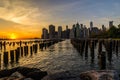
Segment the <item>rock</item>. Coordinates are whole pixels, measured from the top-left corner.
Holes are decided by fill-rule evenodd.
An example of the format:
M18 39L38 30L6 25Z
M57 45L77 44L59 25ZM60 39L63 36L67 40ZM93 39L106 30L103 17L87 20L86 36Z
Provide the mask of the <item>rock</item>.
M88 72L84 72L80 74L80 78L83 80L98 80L98 73L95 71L86 71Z
M42 80L81 80L79 76L76 72L72 71L62 71L64 72L59 72L52 74L50 74L43 78Z
M116 71L112 70L106 71L108 70L95 71L94 70L92 71L83 72L80 74L80 78L83 80L119 80L119 79L118 75Z
M2 77L4 78L0 78L0 80L7 80L9 78L7 77Z
M36 71L41 71L42 72L40 69L34 68L20 67L17 67L16 70L17 71L23 75L26 76L28 73Z
M26 78L23 80L34 80L31 78Z
M9 76L16 71L9 69L11 70L1 70L0 73L0 78Z
M46 71L41 71L40 69L37 69L37 68L17 67L17 68L9 69L9 70L6 69L6 70L2 70L0 71L0 80L1 80L1 78L4 78L5 77L5 78L16 78L11 80L15 80L17 78L19 80L19 77L20 79L27 76L27 78L32 78L36 80L41 80L41 78L42 78L47 75L47 72ZM10 77L9 76L10 76ZM39 76L39 77L38 77ZM37 77L37 78L36 77ZM39 78L39 79L38 79ZM4 80L4 79L3 79ZM7 80L7 79L6 80Z
M47 72L39 71L36 71L28 73L26 77L29 77L35 80L40 80L45 76L47 75Z
M17 72L14 72L10 77L22 78L24 78L24 77L21 73Z

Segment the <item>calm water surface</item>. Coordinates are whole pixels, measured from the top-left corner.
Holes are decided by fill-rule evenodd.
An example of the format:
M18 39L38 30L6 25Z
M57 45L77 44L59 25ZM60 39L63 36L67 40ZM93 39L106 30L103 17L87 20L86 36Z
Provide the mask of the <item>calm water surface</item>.
M14 64L13 67L18 66L23 66L38 68L42 70L48 71L52 73L59 71L74 70L83 70L81 71L85 70L100 69L98 63L98 58L97 56L98 52L96 47L95 52L95 56L94 61L91 61L90 52L89 50L88 52L88 56L89 57L85 58L84 52L82 56L73 46L70 42L70 40L65 40L65 41L57 43L57 44L51 46L45 50L41 51L42 50L38 50L38 53L33 55L33 56L28 55L28 56L21 57L18 64ZM117 57L113 51L113 59L112 64L109 64L108 60L107 63L107 69L111 69L120 70L120 64L119 66L120 62L120 53ZM12 66L9 65L10 69ZM31 45L30 43L29 45Z

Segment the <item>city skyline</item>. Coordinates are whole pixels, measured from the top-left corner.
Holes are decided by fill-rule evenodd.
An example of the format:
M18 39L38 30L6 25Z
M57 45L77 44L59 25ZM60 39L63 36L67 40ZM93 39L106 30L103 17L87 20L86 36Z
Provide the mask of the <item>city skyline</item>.
M103 25L102 24L101 28L95 27L93 22L91 20L90 25L89 27L86 27L86 25L78 23L78 22L75 24L73 24L72 28L69 28L68 24L67 26L66 24L66 29L65 30L61 29L64 28L62 26L58 26L56 31L56 26L54 25L50 25L49 24L48 29L47 28L43 28L42 31L42 33L41 38L44 39L78 39L82 38L80 39L84 38L82 39L93 37L93 35L99 35L106 32L113 27L114 27L113 21L109 21L109 28L108 29Z
M119 9L120 5L120 1L118 0L105 0L107 1L102 0L98 1L99 0L91 0L93 1L87 0L64 0L66 1L62 0L58 1L58 0L19 0L0 0L0 12L1 10L0 17L0 38L4 37L11 38L29 38L40 37L42 33L42 29L43 27L47 28L50 24L52 24L58 27L59 26L63 26L63 30L65 30L67 24L71 29L72 27L72 25L77 22L84 24L88 27L90 27L89 24L90 21L94 22L95 27L99 27L99 28L103 25L105 25L107 27L109 26L108 22L110 21L114 21L114 25L118 25L120 22L120 13Z

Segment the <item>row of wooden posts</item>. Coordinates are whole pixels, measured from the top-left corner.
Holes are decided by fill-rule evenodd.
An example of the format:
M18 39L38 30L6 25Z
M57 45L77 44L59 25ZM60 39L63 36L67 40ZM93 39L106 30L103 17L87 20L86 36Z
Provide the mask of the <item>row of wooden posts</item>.
M38 51L38 49L41 50L43 50L51 46L51 45L55 45L54 44L59 42L64 40L60 40L56 39L57 40L41 40L43 41L39 40L30 42L32 41L25 42L21 42L23 41L9 43L7 42L8 43L2 42L4 43L0 42L0 48L7 45L7 44L13 44L11 43L15 44L13 46L17 44L18 45L19 43L19 48L18 46L15 50L5 51L2 53L0 55L0 66L1 64L1 63L4 63L3 64L5 67L8 66L9 63L14 64L14 63L18 63L19 62L19 58L21 57L28 56L29 52L31 57L35 52L35 55ZM1 62L2 55L3 53L3 60L2 61L4 62L2 62ZM26 45L30 43L32 45ZM22 44L25 44L23 47ZM6 45L4 45L5 43Z
M98 61L100 68L101 69L106 69L106 63L107 59L110 65L112 61L112 56L115 51L116 56L118 56L119 50L118 52L120 45L120 40L110 39L71 39L71 42L76 49L80 52L80 53L82 57L84 53L86 59L88 56L88 48L90 48L90 51L91 61L94 61L95 53L95 49L98 48L98 54L97 52L98 58L99 63ZM103 45L105 47L105 51L103 51Z

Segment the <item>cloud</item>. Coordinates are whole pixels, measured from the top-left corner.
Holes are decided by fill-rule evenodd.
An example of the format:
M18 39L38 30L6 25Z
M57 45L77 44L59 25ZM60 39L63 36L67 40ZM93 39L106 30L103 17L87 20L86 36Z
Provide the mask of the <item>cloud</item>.
M31 4L27 2L29 0L24 1L26 0L0 0L0 12L1 10L0 14L0 18L11 21L22 24L31 24L29 23L33 24L31 23L32 21L34 25L35 20L33 20L37 17L38 13L38 9L31 6ZM41 15L40 12L39 14Z

